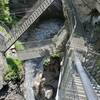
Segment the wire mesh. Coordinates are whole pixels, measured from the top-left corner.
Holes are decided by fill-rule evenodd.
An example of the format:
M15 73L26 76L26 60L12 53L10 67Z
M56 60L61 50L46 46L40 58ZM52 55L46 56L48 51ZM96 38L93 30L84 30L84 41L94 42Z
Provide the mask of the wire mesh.
M63 68L61 72L62 72L60 83L59 87L58 85L58 90L56 98L56 100L87 100L85 92L83 86L81 79L79 75L80 74L78 74L73 62L73 54L69 54L69 56L67 52L66 55L66 56L64 60Z
M86 70L90 79L92 83L93 87L97 93L97 94L99 97L100 99L100 54L92 51L88 51L84 56L83 66L84 65L85 66L85 70Z

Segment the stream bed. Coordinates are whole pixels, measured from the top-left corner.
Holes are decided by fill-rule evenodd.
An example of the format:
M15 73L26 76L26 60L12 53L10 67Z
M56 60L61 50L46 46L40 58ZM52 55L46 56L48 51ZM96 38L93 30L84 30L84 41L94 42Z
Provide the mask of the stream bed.
M42 21L39 21L41 22L37 24L35 28L34 28L31 26L29 30L22 36L21 40L22 42L33 41L40 41L45 39L49 39L54 37L54 35L56 35L63 25L64 24L64 20L57 18L53 19L50 19Z
M45 39L49 39L53 37L54 37L54 34L55 36L63 25L64 23L64 21L60 19L51 19L49 20L48 20L40 22L38 26L33 30L31 30L31 35L30 32L29 32L28 36L26 36L23 38L25 39L23 40L30 41L40 41ZM37 59L33 59L31 60L25 61L25 77L24 86L26 91L25 92L25 96L26 100L34 100L35 96L34 98L33 82L34 79L36 75L37 72L38 74L38 71L36 69L40 70L39 69L42 71L42 70L41 66L42 68L41 62L42 62L44 58L35 58ZM28 37L29 38L26 38L25 37Z
M37 58L35 59L26 61L24 65L25 65L25 79L24 86L26 90L24 91L24 95L26 99L27 100L35 100L34 97L35 99L34 95L33 86L33 80L37 73L39 67L41 63L42 58Z

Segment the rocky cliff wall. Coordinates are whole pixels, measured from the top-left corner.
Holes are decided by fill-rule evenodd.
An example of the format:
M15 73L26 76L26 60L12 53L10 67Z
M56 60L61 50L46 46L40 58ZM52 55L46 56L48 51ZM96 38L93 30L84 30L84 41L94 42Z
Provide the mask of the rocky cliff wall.
M75 5L78 13L79 13L79 16L82 22L83 22L88 19L89 14L93 11L92 10L96 9L96 11L97 9L100 14L100 0L74 0Z

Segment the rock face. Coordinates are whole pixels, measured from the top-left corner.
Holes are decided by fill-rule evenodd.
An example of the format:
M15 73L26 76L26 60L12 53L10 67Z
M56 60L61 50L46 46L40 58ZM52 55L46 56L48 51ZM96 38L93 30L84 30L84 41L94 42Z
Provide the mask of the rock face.
M87 41L92 44L93 44L94 49L98 51L100 50L100 45L99 47L100 40L100 36L99 38L100 29L99 31L100 27L100 14L99 10L96 5L98 5L100 8L99 4L100 0L97 0L97 3L96 0L74 0L74 3L77 11L79 15L80 21L83 23L85 31L87 32L84 34L85 38L87 38Z
M50 17L54 18L58 18L56 17L61 18L59 17L63 18L63 16L64 18L63 13L62 0L54 0L54 1L50 7L46 10L46 13L45 11L43 16L47 17L45 18L50 18ZM55 12L55 13L54 14L54 12Z
M37 74L35 80L34 78L33 88L35 91L35 95L37 99L38 100L54 100L54 97L55 99L58 84L60 69L60 61L61 61L60 57L50 57L50 62L47 64L45 65L44 63L44 69L43 73L39 73Z
M100 13L100 4L99 3L100 1L98 0L97 0L99 2L95 2L97 1L96 0L75 0L74 1L77 11L79 14L82 22L84 22L84 20L85 20L89 17L87 17L93 9L97 9Z
M97 10L100 12L100 0L97 0L96 5Z
M4 85L2 89L0 91L0 100L24 100L24 98L20 89L18 85L16 84L14 84L10 82L9 83Z
M16 91L12 91L14 92L10 92L12 93L8 95L5 99L6 100L24 100L22 96L21 95L16 93Z
M96 8L100 13L100 0L82 0L86 3L87 3L88 6L92 9Z

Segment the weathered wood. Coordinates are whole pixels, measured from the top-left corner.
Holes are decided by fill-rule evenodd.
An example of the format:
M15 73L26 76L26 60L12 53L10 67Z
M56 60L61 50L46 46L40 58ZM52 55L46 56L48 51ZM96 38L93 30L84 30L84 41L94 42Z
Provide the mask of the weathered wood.
M0 50L6 52L18 39L30 26L31 24L35 22L46 9L51 5L54 0L45 0L41 2L39 2L39 4L34 7L36 8L32 7L31 11L32 11L30 15L29 14L29 13L26 15L25 16L18 25L15 25L17 26L11 29L16 31L10 31L14 33L11 34L14 35L10 37L12 38L10 38L6 41L6 45L5 48L3 47L5 49L2 49ZM38 10L40 7L40 5L42 10Z

